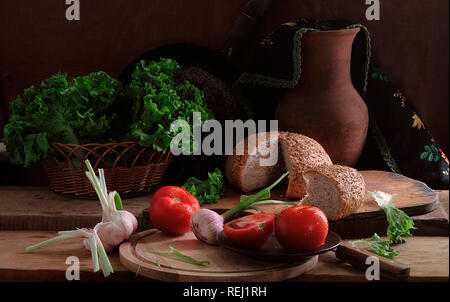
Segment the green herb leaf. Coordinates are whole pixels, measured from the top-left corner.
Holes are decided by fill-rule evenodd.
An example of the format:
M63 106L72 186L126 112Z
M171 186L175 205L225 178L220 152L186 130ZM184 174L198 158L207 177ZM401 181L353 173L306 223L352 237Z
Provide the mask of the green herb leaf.
M439 152L438 148L434 145L431 145L431 149L433 153L439 153Z
M410 233L410 229L415 229L413 220L403 211L399 209L392 205L388 205L382 207L386 214L389 225L387 230L387 234L390 240L390 242L396 244L405 242L402 236L407 237L412 237L412 234Z
M173 247L169 245L169 247L172 252L173 253L166 253L154 251L147 251L147 253L153 254L166 257L177 260L187 263L200 266L205 266L210 265L210 261L204 260L199 261L191 257L187 256L183 254Z
M383 192L377 191L374 192L368 191L369 194L373 196L378 205L383 209L385 213L387 218L388 224L387 234L390 240L390 242L396 244L405 242L404 237L412 237L412 234L410 232L411 229L416 229L414 226L414 221L403 211L395 207L394 203L394 199L392 195Z
M428 152L424 151L426 152L422 152L420 155L420 159L424 159L428 156Z
M224 184L223 175L220 169L216 168L213 173L208 173L208 179L203 181L195 177L190 177L182 187L183 188L196 197L200 204L201 205L214 203L224 196Z
M120 197L119 193L116 192L114 196L115 205L116 209L120 211L121 210L123 210L123 206L121 197Z
M354 246L358 243L368 243L370 247L371 251L381 256L392 259L396 256L399 255L399 252L394 250L390 245L389 241L385 241L380 238L375 232L374 234L371 238L367 239L353 241L350 243Z

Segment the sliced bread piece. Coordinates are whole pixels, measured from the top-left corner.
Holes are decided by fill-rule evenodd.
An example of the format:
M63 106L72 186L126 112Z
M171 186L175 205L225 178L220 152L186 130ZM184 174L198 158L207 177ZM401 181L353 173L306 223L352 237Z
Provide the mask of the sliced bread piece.
M288 132L279 132L279 141L281 146L282 154L285 166L285 169L289 171L289 181L286 194L286 198L291 199L298 199L303 198L306 194L306 184L303 175L304 171L310 168L323 165L332 165L332 162L329 156L321 145L313 139L300 134Z
M365 182L361 174L356 170L350 167L335 165L324 165L306 170L303 174L306 184L307 195L303 199L300 204L318 207L324 212L329 220L336 220L351 215L359 208L366 196Z
M230 183L244 192L250 192L270 185L282 175L283 171L283 162L279 155L278 132L267 132L263 134L253 134L237 144L234 149L233 154L227 157L226 166L226 175ZM275 154L277 158L273 165L265 166L263 162ZM236 151L240 149L244 151L240 156Z

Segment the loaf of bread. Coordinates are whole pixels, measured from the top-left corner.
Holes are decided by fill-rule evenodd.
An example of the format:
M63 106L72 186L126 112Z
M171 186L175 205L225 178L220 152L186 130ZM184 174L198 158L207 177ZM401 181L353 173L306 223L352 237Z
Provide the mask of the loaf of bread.
M240 189L244 192L247 192L263 188L271 184L282 175L285 171L289 171L289 180L286 197L290 199L301 199L306 193L306 185L302 174L306 169L321 165L332 164L331 159L320 144L311 138L296 133L284 132L271 132L264 135L254 134L235 146L234 154L227 157L226 168L226 175L229 181L236 187ZM277 152L277 161L271 166L262 166L259 159L270 157L266 153L263 157L258 151L261 146L269 148L271 152ZM257 141L257 144L248 144L251 139L255 140L255 135L264 138ZM243 156L235 153L238 148L244 148L245 152Z
M308 169L302 174L306 182L306 195L300 204L318 207L323 210L329 220L336 220L350 215L358 209L366 196L365 182L361 174L356 170L350 167L335 165L325 165Z
M332 162L329 156L321 145L313 139L300 134L288 132L279 132L279 141L281 148L285 169L290 172L289 175L289 181L286 193L286 198L291 199L299 199L304 197L306 193L306 184L302 173L307 169L318 166L325 165L332 165Z
M230 183L244 192L250 192L270 185L282 175L283 171L283 161L277 160L274 165L265 166L261 164L261 159L268 159L269 155L268 150L273 155L275 151L279 155L278 132L268 132L261 135L253 134L234 146L233 154L227 157L225 171L227 177ZM244 151L242 155L237 153L240 148ZM268 148L264 151L262 147Z

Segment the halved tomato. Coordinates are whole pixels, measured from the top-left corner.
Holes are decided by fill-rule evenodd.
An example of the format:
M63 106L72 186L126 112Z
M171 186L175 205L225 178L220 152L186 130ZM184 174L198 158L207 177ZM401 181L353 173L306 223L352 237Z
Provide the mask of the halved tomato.
M236 245L247 248L258 249L265 245L273 234L274 228L275 215L271 214L263 213L261 214L255 214L242 217L226 223L224 226L224 232L231 242Z

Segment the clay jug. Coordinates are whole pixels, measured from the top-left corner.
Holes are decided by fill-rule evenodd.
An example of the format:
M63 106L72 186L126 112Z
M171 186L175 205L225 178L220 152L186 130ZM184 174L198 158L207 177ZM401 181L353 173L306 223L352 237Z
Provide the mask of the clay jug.
M281 99L276 108L275 117L279 122L279 129L299 133L315 139L321 144L331 157L333 163L351 166L355 166L363 150L368 128L368 111L365 103L352 84L350 68L353 41L360 28L342 30L328 31L312 31L304 35L301 42L301 76L297 85L286 93Z

